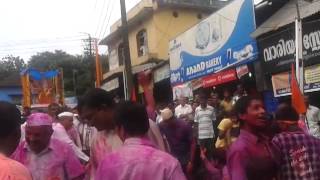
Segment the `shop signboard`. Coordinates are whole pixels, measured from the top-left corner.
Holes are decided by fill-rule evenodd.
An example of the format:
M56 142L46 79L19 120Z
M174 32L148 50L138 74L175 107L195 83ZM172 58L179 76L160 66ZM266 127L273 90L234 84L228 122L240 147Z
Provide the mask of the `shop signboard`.
M169 48L171 74L171 83L175 85L224 70L233 66L240 66L256 59L258 55L258 52L256 42L250 35L255 29L253 2L252 0L238 0L232 2L202 21L198 24L174 39L170 41Z
M278 99L274 97L274 95L272 91L267 91L263 93L265 107L267 112L270 113L274 113L276 111L279 104L279 103Z
M291 77L291 72L285 72L283 73L277 74L272 76L272 81L273 89L275 97L277 97L291 95L290 81ZM320 64L318 65L311 66L305 68L304 79L305 84L304 85L304 91L307 92L319 91L320 89Z
M238 78L241 79L241 77L242 77L249 73L249 69L247 65L244 65L237 67L236 70Z
M229 69L231 70L222 71L218 73L216 73L212 75L202 78L203 86L204 87L210 87L215 86L217 85L226 83L232 81L237 80L237 75L235 70L233 69Z
M155 70L153 74L154 78L152 79L154 79L154 83L160 82L161 81L170 77L170 68L169 64L167 64Z
M295 62L295 32L293 27L280 32L278 32L268 37L258 40L259 50L259 54L263 62L263 66L266 72L271 73L276 73L290 70L290 65ZM314 21L312 22L303 23L303 60L305 65L309 66L320 62L320 21Z
M115 89L119 88L119 78L114 78L116 79L113 79L107 82L101 86L101 88L107 91L111 91Z

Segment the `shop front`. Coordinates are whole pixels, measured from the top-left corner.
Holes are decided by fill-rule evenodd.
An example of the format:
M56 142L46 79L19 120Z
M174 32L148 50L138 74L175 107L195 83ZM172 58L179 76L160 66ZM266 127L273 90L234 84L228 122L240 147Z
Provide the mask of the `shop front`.
M252 63L258 58L258 51L256 41L250 35L255 29L254 14L253 5L251 0L237 0L224 7L184 33L174 39L170 43L170 56L171 84L173 88L173 97L177 99L179 95L190 96L195 92L196 94L200 90L208 92L225 89L234 90L238 84L251 79L254 83L254 72Z
M171 101L173 97L171 88L170 77L170 66L167 62L163 64L165 65L160 66L153 71L153 79L154 85L153 92L155 100L158 103L167 103Z
M281 99L290 99L287 96L291 95L290 83L291 75L291 65L295 63L295 32L292 26L281 31L277 31L268 36L258 40L263 69L266 81L272 85L272 90L275 97L279 97ZM318 96L320 89L320 20L314 20L312 21L304 21L302 25L303 31L303 42L302 46L303 50L303 63L299 66L303 65L304 69L303 73L304 92L311 94L311 96Z

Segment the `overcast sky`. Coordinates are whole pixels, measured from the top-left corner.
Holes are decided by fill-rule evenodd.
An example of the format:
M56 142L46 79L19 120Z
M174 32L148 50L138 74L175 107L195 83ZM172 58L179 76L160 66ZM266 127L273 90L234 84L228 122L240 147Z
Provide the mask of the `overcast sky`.
M30 57L38 52L49 50L60 49L72 54L82 54L84 43L80 40L89 37L84 33L90 33L93 37L102 38L108 34L110 25L120 18L120 5L119 0L0 0L0 59L9 54L22 57L27 61ZM141 0L126 0L127 10L131 8ZM100 53L104 53L106 49L101 48Z

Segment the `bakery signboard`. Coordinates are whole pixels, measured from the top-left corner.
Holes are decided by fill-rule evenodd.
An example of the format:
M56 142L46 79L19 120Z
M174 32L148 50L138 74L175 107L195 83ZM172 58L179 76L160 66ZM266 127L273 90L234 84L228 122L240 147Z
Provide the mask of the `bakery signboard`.
M233 2L216 12L176 38L170 41L169 56L170 54L170 64L171 82L173 85L182 83L201 77L221 71L234 66L239 66L257 59L258 51L256 41L249 35L255 30L254 13L252 0L238 0Z

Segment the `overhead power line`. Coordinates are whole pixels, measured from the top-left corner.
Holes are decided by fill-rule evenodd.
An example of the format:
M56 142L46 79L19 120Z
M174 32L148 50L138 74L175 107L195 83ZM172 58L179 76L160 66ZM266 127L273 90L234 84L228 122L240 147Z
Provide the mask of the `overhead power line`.
M105 24L108 23L107 20L108 19L111 17L113 8L113 5L115 1L112 1L112 4L110 3L104 17L101 28L100 27L100 32L98 38L101 38L102 33L103 33L105 28Z
M1 51L1 47L8 47L19 46L23 46L32 45L32 46L40 44L55 44L68 42L75 41L79 41L84 38L82 37L84 36L71 36L69 37L60 38L50 39L38 39L30 40L12 41L0 42L0 49Z
M103 15L104 15L105 10L108 11L110 4L111 1L109 0L106 6L106 2L105 4L106 0L103 0L103 3L102 8L100 12L100 15L98 19L98 24L94 35L97 36L100 29L100 27Z
M112 15L115 8L115 2L117 1L113 1L112 7L109 17L107 21L107 25L105 27L104 34L103 32L102 36L98 36L101 37L103 38L106 34L110 23L111 18L111 14Z

